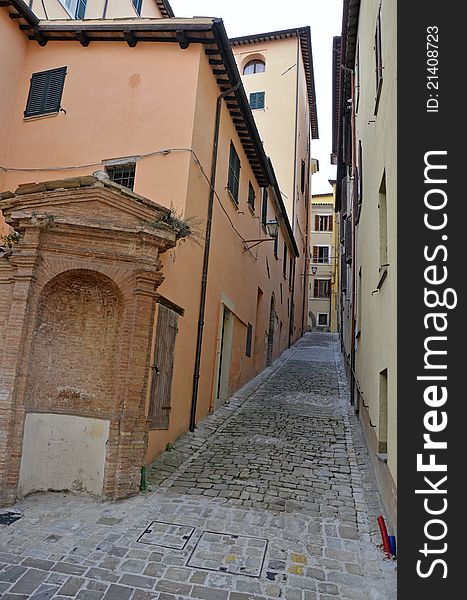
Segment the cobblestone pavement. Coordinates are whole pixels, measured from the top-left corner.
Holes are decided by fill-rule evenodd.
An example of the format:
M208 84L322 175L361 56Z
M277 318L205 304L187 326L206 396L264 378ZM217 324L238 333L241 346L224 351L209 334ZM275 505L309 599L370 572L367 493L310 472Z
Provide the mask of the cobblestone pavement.
M376 517L382 512L376 486L358 423L348 403L348 394L336 336L329 334L308 334L232 397L228 404L203 421L194 433L183 436L149 468L149 492L118 503L103 502L84 496L63 493L35 494L7 510L23 516L10 525L0 526L0 597L6 600L18 599L139 600L262 600L280 598L287 600L388 600L396 598L395 563L385 559L378 545Z

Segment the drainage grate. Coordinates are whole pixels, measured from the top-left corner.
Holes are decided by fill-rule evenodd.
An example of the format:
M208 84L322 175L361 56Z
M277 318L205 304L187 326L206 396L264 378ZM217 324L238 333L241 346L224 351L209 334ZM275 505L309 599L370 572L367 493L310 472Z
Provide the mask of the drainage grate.
M254 577L260 577L266 555L267 545L267 539L223 533L204 531L194 549L186 565L188 566L213 571L218 571Z
M163 522L153 521L140 536L137 541L141 543L174 549L183 550L191 537L196 528L177 524L171 524Z
M8 511L4 513L0 513L0 525L10 525L18 520L23 516L22 514L9 511Z

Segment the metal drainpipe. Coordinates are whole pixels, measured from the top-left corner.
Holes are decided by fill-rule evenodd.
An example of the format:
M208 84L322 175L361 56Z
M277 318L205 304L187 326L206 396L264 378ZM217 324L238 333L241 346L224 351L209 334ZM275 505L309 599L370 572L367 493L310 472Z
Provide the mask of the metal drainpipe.
M306 212L305 250L304 275L303 306L302 307L302 320L301 335L303 336L306 329L306 325L308 317L308 310L304 311L308 308L307 298L308 300L308 286L309 264L309 229L310 225L309 220L309 214L311 210L310 193L310 165L311 139L308 145L309 148L307 162L307 181L306 190L308 193L308 198L305 198Z
M211 169L210 188L209 195L204 250L199 313L194 371L193 376L192 398L189 430L193 432L196 425L196 414L200 373L201 354L202 346L207 285L212 222L217 163L218 146L222 103L223 98L233 91L237 90L240 85L240 80L236 85L219 95L216 104L216 111L212 158Z
M353 180L352 209L352 306L351 329L351 394L350 401L352 405L355 405L355 325L356 311L355 302L356 296L355 292L356 278L356 253L355 232L356 228L355 217L355 199L357 191L356 186L356 165L356 130L354 82L354 73L351 69L351 89L352 111L352 176ZM358 412L359 408L358 403L354 410Z

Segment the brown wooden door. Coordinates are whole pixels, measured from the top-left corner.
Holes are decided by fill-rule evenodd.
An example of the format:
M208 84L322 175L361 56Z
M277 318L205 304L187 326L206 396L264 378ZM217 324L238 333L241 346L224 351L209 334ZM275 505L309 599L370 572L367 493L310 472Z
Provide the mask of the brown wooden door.
M159 303L156 334L154 360L152 370L153 375L151 389L151 396L149 410L149 415L151 419L151 429L167 429L169 425L171 405L171 390L173 374L173 368L175 348L175 344L178 328L178 319L179 315L174 311Z

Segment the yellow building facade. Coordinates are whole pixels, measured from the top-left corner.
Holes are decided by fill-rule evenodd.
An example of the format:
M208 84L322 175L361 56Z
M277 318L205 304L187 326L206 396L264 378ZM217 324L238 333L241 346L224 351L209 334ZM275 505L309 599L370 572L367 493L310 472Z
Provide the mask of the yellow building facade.
M313 194L311 204L310 260L310 274L308 312L308 326L310 330L328 331L334 333L338 331L337 314L338 274L338 229L335 216L335 199L334 192L323 194Z
M312 54L312 46L309 27L298 28L250 35L231 39L232 48L247 96L266 152L272 160L283 200L300 252L292 279L289 284L293 292L293 330L291 336L301 335L307 329L307 312L309 276L309 262L307 248L309 244L311 191L312 187L313 160L310 153L311 140L319 138ZM279 244L275 252L279 261L284 265L290 258Z
M392 527L396 529L397 473L397 252L397 175L396 142L397 105L396 32L397 16L395 2L345 0L344 7L342 37L334 40L334 118L335 125L333 154L338 159L336 209L339 214L342 235L340 247L341 279L339 301L339 313L343 348L347 361L354 405L359 414L375 469L381 495Z

